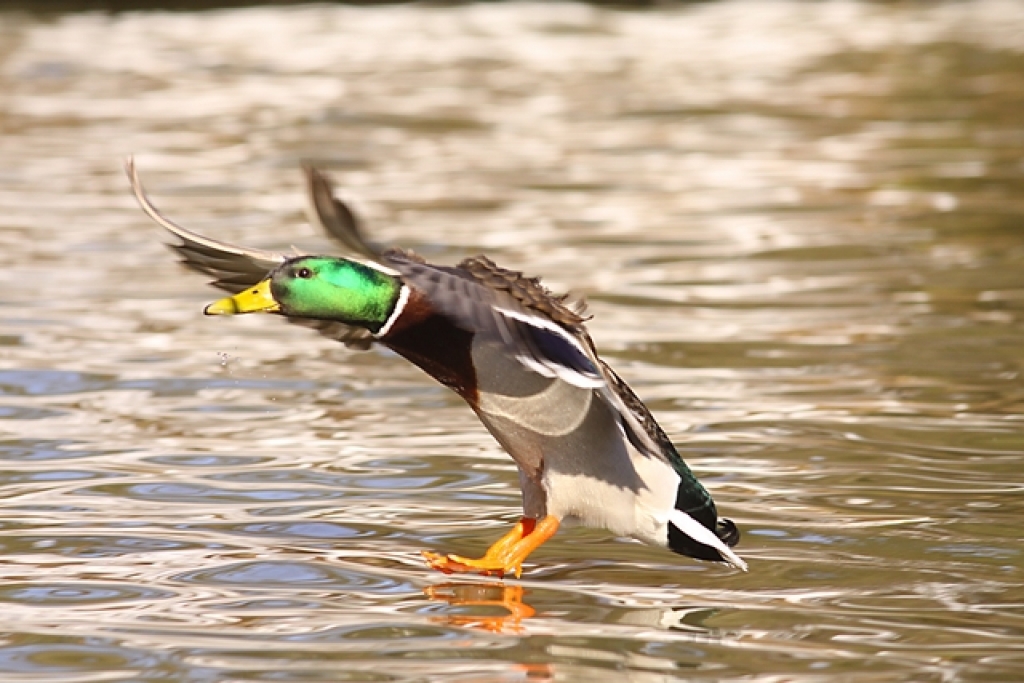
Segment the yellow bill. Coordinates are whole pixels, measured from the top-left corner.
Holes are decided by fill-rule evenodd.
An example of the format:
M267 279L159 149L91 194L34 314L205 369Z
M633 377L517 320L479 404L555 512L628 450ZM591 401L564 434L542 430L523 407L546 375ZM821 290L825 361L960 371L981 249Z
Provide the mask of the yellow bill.
M210 304L203 310L206 315L235 315L256 312L279 312L279 304L273 297L270 287L270 278L262 281L253 287L247 289L235 295L221 299Z

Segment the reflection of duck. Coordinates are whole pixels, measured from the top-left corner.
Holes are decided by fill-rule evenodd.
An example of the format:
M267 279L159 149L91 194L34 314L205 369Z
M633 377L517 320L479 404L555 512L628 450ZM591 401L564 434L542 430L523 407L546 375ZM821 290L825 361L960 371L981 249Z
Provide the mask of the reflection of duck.
M714 631L704 623L717 614L720 610L710 607L701 606L697 607L651 608L637 608L631 609L611 621L618 624L686 632L712 640L717 637Z
M535 616L536 609L524 601L528 591L521 586L502 582L448 582L425 587L423 591L427 598L458 608L472 608L472 612L450 613L434 618L436 622L448 625L474 628L498 633L518 632L522 630L522 622ZM651 629L689 633L699 640L715 641L721 637L704 623L719 612L717 608L703 606L666 608L633 606L598 609L595 622ZM505 612L500 614L482 613L491 611L496 608Z
M231 315L259 311L275 313L357 348L380 342L460 394L517 464L525 516L479 559L424 553L430 566L446 573L470 571L501 576L507 571L520 575L525 558L555 533L563 518L606 529L696 558L727 562L745 570L745 564L730 548L740 535L732 521L717 516L715 505L641 401L596 353L579 308L552 294L535 279L500 267L482 255L466 259L454 267L432 265L407 250L374 248L364 240L352 211L334 197L328 178L314 169L306 169L312 219L348 251L345 257L293 256L229 245L186 230L165 219L148 200L130 161L127 168L137 198L148 215L183 242L175 247L186 266L215 278L212 284L234 295L207 306L208 315Z

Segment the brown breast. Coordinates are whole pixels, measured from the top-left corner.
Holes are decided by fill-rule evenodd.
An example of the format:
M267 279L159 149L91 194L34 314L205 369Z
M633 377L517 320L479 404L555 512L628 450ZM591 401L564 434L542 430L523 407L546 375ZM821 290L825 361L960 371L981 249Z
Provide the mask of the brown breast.
M425 371L438 382L454 390L474 408L477 404L477 379L470 352L473 334L453 325L448 319L435 313L429 302L416 289L411 289L410 296L405 308L387 335L379 341Z

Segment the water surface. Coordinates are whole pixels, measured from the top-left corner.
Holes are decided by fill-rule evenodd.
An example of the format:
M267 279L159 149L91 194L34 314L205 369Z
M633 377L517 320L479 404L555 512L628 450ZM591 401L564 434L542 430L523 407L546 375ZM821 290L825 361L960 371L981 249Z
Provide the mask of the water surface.
M520 681L524 680L1003 681L1024 676L1022 341L1024 241L1024 10L1016 3L982 2L933 6L728 2L633 13L571 5L352 8L319 6L166 14L0 15L0 320L0 601L4 618L0 666L5 681ZM200 310L216 293L176 266L160 232L135 206L120 167L132 153L156 201L172 218L214 237L265 248L331 249L303 220L299 163L309 159L329 169L359 204L376 237L448 263L479 252L589 298L597 346L644 399L743 535L747 574L584 530L567 530L535 554L522 581L451 580L422 566L420 549L478 553L518 517L514 466L457 398L387 351L355 353L270 318L206 319Z

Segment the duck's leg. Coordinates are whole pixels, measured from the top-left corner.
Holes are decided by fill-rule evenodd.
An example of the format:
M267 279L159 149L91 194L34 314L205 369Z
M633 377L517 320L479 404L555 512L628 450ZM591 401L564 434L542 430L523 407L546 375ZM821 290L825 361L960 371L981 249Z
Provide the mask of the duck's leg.
M541 520L524 517L510 531L491 546L482 558L476 559L453 555L442 555L425 551L423 555L430 567L448 574L458 572L473 572L501 577L507 572L514 572L517 578L522 574L522 562L535 550L555 534L559 526L558 517L550 515Z

